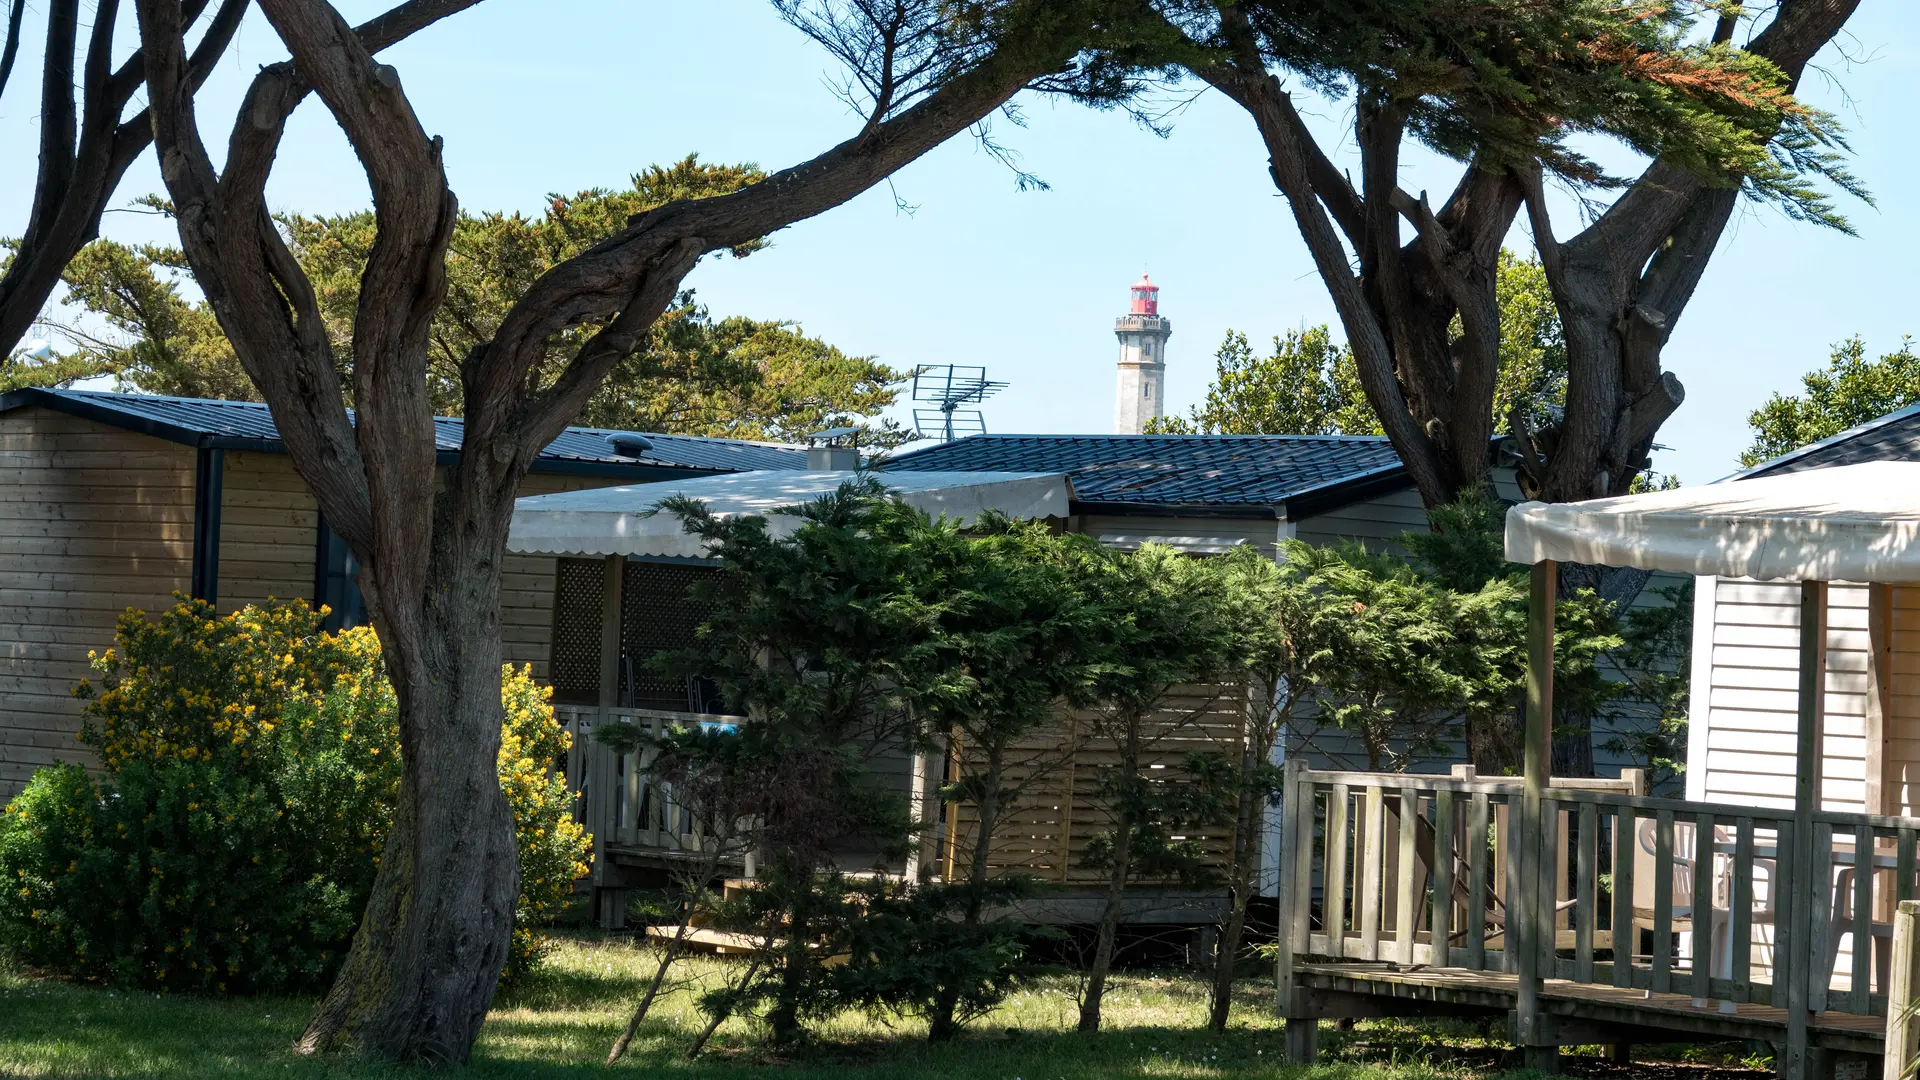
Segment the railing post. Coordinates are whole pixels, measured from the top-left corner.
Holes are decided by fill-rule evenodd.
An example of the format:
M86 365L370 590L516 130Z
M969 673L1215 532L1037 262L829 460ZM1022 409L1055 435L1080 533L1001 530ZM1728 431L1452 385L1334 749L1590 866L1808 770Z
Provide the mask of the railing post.
M1920 971L1915 970L1920 958L1920 902L1906 900L1898 903L1894 921L1888 1001L1888 1020L1884 1043L1883 1080L1906 1080L1912 1067L1920 1041L1920 1023L1916 1023L1916 990L1920 988Z
M1311 788L1303 784L1301 759L1290 755L1283 766L1281 830L1277 867L1277 1014L1286 1024L1289 1059L1301 1064L1311 1064L1314 1054L1314 1030L1318 1021L1298 1014L1294 978L1295 954L1307 952L1308 941L1295 939L1297 930L1305 929L1304 909L1311 903L1311 815L1315 812Z
M1541 969L1542 933L1553 935L1553 905L1540 903L1541 863L1545 838L1543 803L1549 778L1553 696L1554 624L1557 601L1557 563L1544 559L1532 565L1528 614L1527 653L1528 674L1524 747L1524 795L1519 825L1519 893L1508 906L1507 948L1518 948L1515 1041L1523 1047L1524 1066L1548 1072L1558 1071L1558 1047L1550 1043L1541 1006L1542 973Z

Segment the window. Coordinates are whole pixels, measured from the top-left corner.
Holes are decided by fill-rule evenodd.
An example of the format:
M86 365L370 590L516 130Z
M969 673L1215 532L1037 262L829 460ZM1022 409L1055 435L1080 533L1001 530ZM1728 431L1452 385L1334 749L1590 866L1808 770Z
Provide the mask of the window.
M322 518L318 523L315 568L314 602L316 606L323 605L330 609L322 624L326 632L337 632L364 624L368 621L363 598L357 586L358 563L345 542Z

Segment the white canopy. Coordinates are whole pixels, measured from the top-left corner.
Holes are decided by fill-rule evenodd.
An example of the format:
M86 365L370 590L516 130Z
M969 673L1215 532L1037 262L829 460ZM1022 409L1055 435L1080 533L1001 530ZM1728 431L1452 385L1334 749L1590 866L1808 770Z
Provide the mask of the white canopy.
M662 501L678 494L702 501L718 516L767 515L780 508L798 505L831 492L856 476L848 471L761 470L647 484L608 487L517 499L507 546L510 552L531 554L706 557L706 542L683 531L679 517L654 512ZM1066 475L1000 472L899 472L875 474L882 484L911 505L964 522L992 509L1016 518L1066 517L1072 489ZM791 532L800 524L794 517L771 516L774 532Z
M1567 504L1523 503L1508 511L1505 539L1507 559L1528 564L1549 560L1745 578L1807 581L1920 582L1920 462L1880 461Z

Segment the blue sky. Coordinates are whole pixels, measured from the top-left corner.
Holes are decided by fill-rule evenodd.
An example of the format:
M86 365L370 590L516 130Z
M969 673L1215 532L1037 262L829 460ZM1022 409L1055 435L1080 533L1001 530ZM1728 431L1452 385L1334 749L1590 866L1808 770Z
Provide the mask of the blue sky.
M689 280L715 313L789 319L841 347L904 368L923 363L979 363L1012 385L986 408L990 431L1103 433L1112 429L1116 344L1110 328L1143 268L1163 287L1161 311L1172 319L1168 407L1180 412L1203 395L1222 333L1238 328L1257 340L1334 317L1243 113L1211 93L1193 100L1162 139L1123 116L1037 98L1024 103L1025 128L998 120L993 131L1051 190L1019 192L1011 173L964 137L949 143L852 203L778 234L771 247L745 260L709 259ZM688 154L777 168L810 157L852 132L857 122L828 90L829 59L758 0L571 0L565 4L491 0L389 51L428 130L445 137L449 176L464 207L539 212L547 192L622 185L633 171ZM1745 414L1826 358L1829 343L1858 332L1876 354L1919 328L1920 212L1912 198L1917 120L1910 105L1920 8L1871 2L1854 18L1844 49L1820 58L1832 77L1810 74L1802 96L1839 112L1851 130L1858 171L1880 206L1849 205L1860 239L1790 222L1768 208L1748 208L1735 220L1665 356L1687 386L1688 401L1662 432L1657 466L1697 483L1726 474L1746 442ZM275 206L313 214L364 206L365 181L325 111L311 102L295 117L270 189ZM0 140L16 149L16 167L0 178L0 234L18 233L28 208L35 109L30 71L0 103ZM202 100L203 129L219 145L250 72L282 55L270 28L251 19ZM110 213L102 232L125 240L164 239L166 224L134 213ZM1441 194L1451 186L1455 165L1416 157L1405 186ZM129 175L120 202L161 187L150 160ZM1338 106L1318 102L1316 122L1334 143L1346 119ZM349 18L363 18L385 4L340 3ZM1579 224L1571 203L1558 216L1562 235ZM1511 243L1525 251L1530 238L1518 228Z

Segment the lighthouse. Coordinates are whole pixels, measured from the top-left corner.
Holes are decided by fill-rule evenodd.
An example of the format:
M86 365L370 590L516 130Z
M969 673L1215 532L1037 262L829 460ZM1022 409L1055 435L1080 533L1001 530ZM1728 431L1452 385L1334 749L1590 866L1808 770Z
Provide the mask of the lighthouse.
M1164 415L1165 345L1171 333L1171 322L1158 313L1158 288L1145 273L1131 288L1130 311L1116 320L1115 332L1120 344L1119 373L1115 423L1116 434L1142 434L1149 420Z

